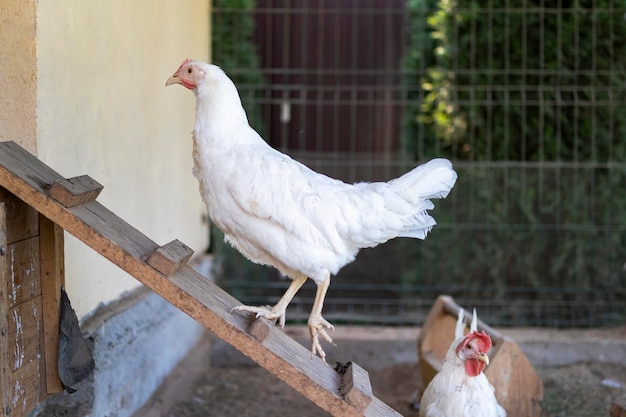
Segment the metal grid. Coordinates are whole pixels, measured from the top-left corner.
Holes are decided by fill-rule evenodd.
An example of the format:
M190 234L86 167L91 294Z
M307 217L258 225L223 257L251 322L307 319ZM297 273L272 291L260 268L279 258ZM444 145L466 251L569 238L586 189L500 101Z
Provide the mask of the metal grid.
M451 158L460 177L454 190L433 212L439 223L426 241L397 240L364 252L333 280L325 308L325 316L338 321L410 324L419 323L439 293L450 293L466 307L477 306L480 314L495 325L597 326L624 323L626 312L626 97L626 38L625 5L621 1L556 2L476 1L471 2L399 0L329 0L325 1L259 0L255 3L214 1L213 60L234 77L253 124L270 143L319 171L348 181L389 179L436 155ZM265 270L253 268L224 250L223 285L245 302L267 304L279 295L286 284ZM306 292L294 302L292 319L308 309ZM233 276L248 277L244 283L231 281ZM442 128L432 121L438 118L448 121ZM228 35L219 31L228 26Z

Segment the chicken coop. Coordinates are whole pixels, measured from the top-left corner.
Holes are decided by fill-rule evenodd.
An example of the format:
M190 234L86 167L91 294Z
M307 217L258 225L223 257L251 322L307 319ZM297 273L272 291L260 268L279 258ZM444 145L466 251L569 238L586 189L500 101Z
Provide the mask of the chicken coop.
M487 323L500 326L589 327L622 324L626 314L625 234L626 230L626 151L624 147L626 90L624 4L615 1L565 2L352 0L307 2L284 0L259 0L252 2L213 1L213 61L232 75L240 91L251 123L269 143L315 169L349 182L388 180L431 158L441 156L451 159L460 179L448 198L438 203L433 215L439 222L425 241L395 240L374 249L362 251L358 261L344 268L333 280L325 311L330 320L364 324L394 325L422 323L433 300L441 293L451 294L464 305L476 306ZM222 276L233 277L221 283L233 294L250 304L273 304L288 284L272 271L249 264L217 239L213 240ZM292 321L306 318L314 288L306 287L293 304Z

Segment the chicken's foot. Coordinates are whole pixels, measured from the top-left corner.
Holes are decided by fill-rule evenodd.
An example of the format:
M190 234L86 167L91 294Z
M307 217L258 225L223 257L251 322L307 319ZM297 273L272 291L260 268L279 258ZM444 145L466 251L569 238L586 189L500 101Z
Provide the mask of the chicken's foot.
M281 328L283 328L285 324L286 309L289 304L295 295L307 279L306 276L299 275L293 279L292 282L277 304L271 308L242 305L231 308L231 313L234 311L242 311L254 313L256 318L263 317L272 321L277 320Z
M334 330L334 326L322 317L321 313L326 293L330 283L330 276L328 276L322 283L318 284L315 300L308 322L308 324L312 345L311 352L312 356L318 354L322 360L326 361L326 355L320 344L319 339L320 336L329 343L333 344L333 340L328 334L327 330Z

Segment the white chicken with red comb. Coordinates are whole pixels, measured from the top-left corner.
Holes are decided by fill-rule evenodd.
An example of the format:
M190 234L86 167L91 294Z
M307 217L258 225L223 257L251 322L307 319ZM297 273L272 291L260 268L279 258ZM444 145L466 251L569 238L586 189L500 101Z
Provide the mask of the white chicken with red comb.
M194 92L196 99L196 116L193 134L194 174L200 185L200 190L211 220L225 234L225 240L253 262L272 266L293 280L286 292L274 307L237 306L233 310L248 312L284 324L286 308L308 277L317 284L317 292L308 323L312 344L311 354L326 358L318 338L333 342L327 331L334 327L322 317L322 307L331 276L353 260L360 249L378 245L396 237L424 238L436 222L427 212L435 206L429 199L446 197L458 177L447 159L435 159L389 182L347 184L318 173L269 146L250 126L235 85L218 66L186 59L165 84L179 84Z
M463 319L463 310L460 308L455 333L455 339L448 350L441 369L430 382L423 394L419 405L421 417L506 417L506 412L497 402L493 387L489 382L483 371L489 363L488 353L492 346L491 338L483 331L478 333L476 311L474 311L469 333L464 335L465 325Z

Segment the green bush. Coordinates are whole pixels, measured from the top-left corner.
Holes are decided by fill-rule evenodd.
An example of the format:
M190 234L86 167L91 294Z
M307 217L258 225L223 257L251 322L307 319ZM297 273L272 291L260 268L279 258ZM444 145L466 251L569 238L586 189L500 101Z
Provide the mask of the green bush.
M221 67L232 78L238 89L251 126L263 136L264 124L261 107L258 102L263 95L265 80L261 70L256 46L253 41L254 29L254 20L253 15L255 4L255 0L213 0L213 7L211 27L212 31L211 40L212 62Z
M564 291L542 293L549 299L573 300L588 296L587 288L598 290L594 297L617 300L624 296L626 276L623 265L626 258L626 124L626 31L622 12L609 0L563 2L560 10L536 0L525 2L500 1L408 0L411 29L410 47L404 63L410 102L403 141L407 154L420 159L443 155L456 160L460 179L438 215L440 225L420 248L416 267L404 272L404 282L425 285L443 283L468 285L478 297L482 287L500 288L504 298L507 288L547 289L556 287ZM438 251L444 251L446 262L436 261Z
M462 160L477 161L507 160L520 161L567 161L626 162L626 112L622 111L626 102L626 26L623 20L623 11L614 7L615 0L563 2L562 9L543 7L544 1L537 0L514 4L509 1L478 0L459 2L452 0L408 0L411 32L410 47L404 63L413 104L410 109L404 143L407 151L420 159L435 152L442 152Z

